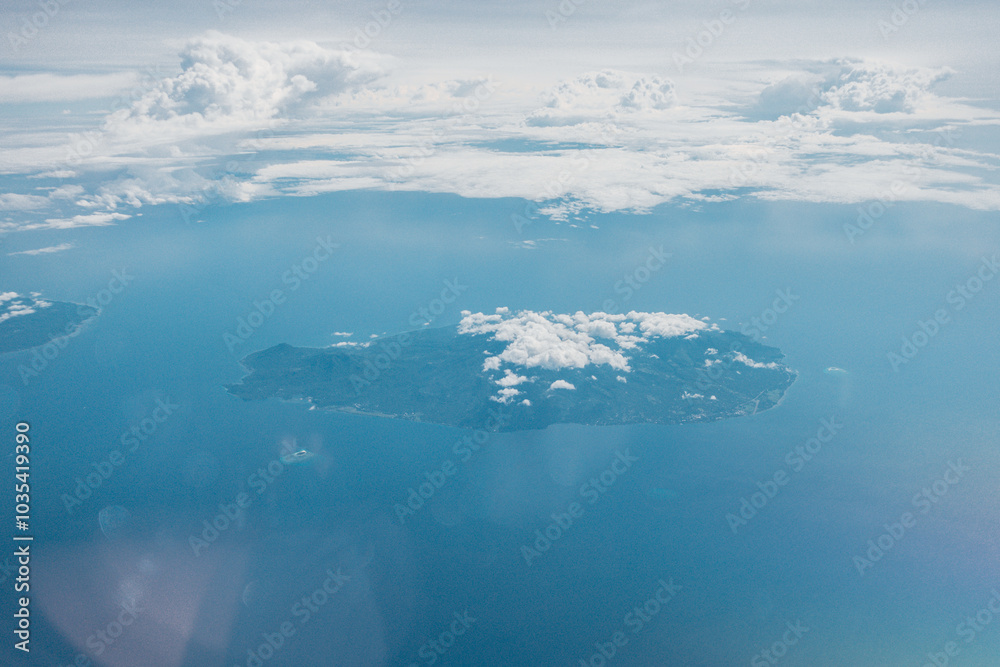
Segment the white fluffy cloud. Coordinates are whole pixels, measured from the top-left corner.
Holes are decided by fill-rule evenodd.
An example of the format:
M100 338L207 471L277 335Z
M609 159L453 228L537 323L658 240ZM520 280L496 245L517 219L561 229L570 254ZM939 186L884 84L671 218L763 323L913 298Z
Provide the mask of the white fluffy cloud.
M802 114L829 109L849 112L904 113L913 114L923 104L934 100L933 87L954 73L948 68L929 68L925 67L907 68L891 64L853 59L838 59L809 65L805 70L786 77L766 87L760 94L757 104L758 111L771 118L798 113Z
M21 295L15 292L5 292L0 294L0 323L15 317L34 314L38 309L50 307L52 304L43 300L36 299L31 296Z
M762 368L775 369L780 367L776 362L763 363L754 361L741 352L736 352L732 355L734 360L752 368Z
M642 111L660 111L676 105L676 95L673 82L656 75L644 75L607 69L602 71L583 74L572 80L559 83L544 93L545 106L531 113L527 118L528 124L542 126L574 125L581 123L613 120L623 113Z
M512 313L504 306L491 314L464 312L457 332L467 335L489 335L490 339L506 343L501 353L486 358L483 367L485 374L497 371L505 364L518 368L539 368L547 370L581 369L589 365L606 365L625 374L631 370L626 354L640 343L659 337L696 336L700 330L719 330L716 325L682 314L652 313L631 311L626 314L590 313L558 314L525 310ZM506 366L503 376L492 381L500 387L491 400L510 405L522 392L516 387L524 382L533 383L538 378L519 375ZM549 389L576 389L573 384L561 379L551 383ZM626 382L626 377L619 375L617 381Z
M181 74L161 80L128 108L117 111L109 117L106 126L112 132L133 136L155 134L170 140L177 140L205 134L233 132L262 127L270 120L300 109L303 104L371 81L383 74L375 56L326 49L313 42L306 41L286 43L252 42L213 31L190 42L181 53Z
M916 111L921 103L931 95L931 87L951 75L951 70L944 68L937 69L923 68L906 69L880 64L872 64L861 62L848 62L843 64L839 78L823 95L824 101L837 108L849 111L873 111L879 113L903 112L910 113Z
M544 369L583 368L589 365L606 365L623 372L631 370L624 352L653 337L672 337L695 334L701 330L715 328L705 322L683 314L649 313L632 311L624 315L599 312L588 314L579 311L573 315L525 310L512 314L505 309L498 309L496 313L489 315L464 311L458 330L460 334L489 334L491 339L506 343L504 350L484 361L484 370L497 370L503 363L526 368L539 367ZM621 332L631 324L636 325L643 335L639 336ZM505 369L505 378L512 374ZM514 383L503 378L501 382Z

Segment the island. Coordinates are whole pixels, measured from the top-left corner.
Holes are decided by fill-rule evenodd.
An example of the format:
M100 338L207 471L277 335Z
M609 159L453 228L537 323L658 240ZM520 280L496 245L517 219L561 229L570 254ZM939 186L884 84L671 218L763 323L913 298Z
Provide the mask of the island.
M228 392L247 401L271 398L308 401L316 408L449 425L461 428L503 431L538 429L561 423L590 425L667 424L711 421L757 413L777 405L797 374L782 363L783 353L747 336L686 315L632 311L626 314L592 313L559 314L498 308L494 314L464 312L458 326L421 329L359 342L346 341L324 348L299 348L284 343L249 355L240 361L249 373L237 384L225 386Z
M52 341L75 335L81 325L98 314L99 310L88 305L65 302L42 300L39 294L21 295L14 292L1 292L0 297L0 353L16 352L40 346Z

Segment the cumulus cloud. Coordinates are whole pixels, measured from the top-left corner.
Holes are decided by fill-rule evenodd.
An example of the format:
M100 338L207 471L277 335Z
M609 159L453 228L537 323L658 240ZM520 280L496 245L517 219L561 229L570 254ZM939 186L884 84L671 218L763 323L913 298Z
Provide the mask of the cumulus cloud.
M873 111L879 113L901 112L912 113L929 94L933 85L949 76L952 72L949 68L933 69L925 68L903 69L887 65L856 62L844 65L837 81L823 95L824 101L839 109L850 111Z
M571 390L575 390L576 388L573 384L561 379L552 382L549 388L550 390L561 389Z
M547 126L570 125L611 120L624 113L640 111L659 111L673 107L676 103L676 95L673 82L657 75L645 75L606 69L601 71L582 74L574 79L557 84L544 93L544 107L528 115L527 122L532 125Z
M763 368L774 369L780 366L774 362L765 363L757 362L740 352L736 352L732 355L734 360L752 368Z
M325 98L361 88L382 76L384 57L372 51L331 50L309 41L279 43L250 41L217 32L209 32L188 42L180 52L181 72L145 80L102 121L100 129L71 134L67 144L0 148L0 163L39 178L84 178L94 171L101 175L97 191L78 199L84 206L112 211L121 206L139 207L145 204L190 203L201 200L207 190L222 200L246 201L253 197L277 194L272 188L253 188L237 175L215 178L237 159L245 159L248 151L262 151L261 139L288 125L314 118ZM0 200L0 210L42 208L48 201L28 195L12 195ZM107 181L105 174L116 171L122 175ZM243 142L249 136L256 142L250 148ZM462 94L460 85L452 92ZM48 199L59 198L56 191Z
M514 374L510 369L505 369L505 375L496 381L497 384L503 387L511 387L528 381L527 377Z
M510 387L505 387L498 390L496 395L490 397L490 400L504 404L509 404L521 393L518 389Z
M361 57L354 53L326 49L313 42L303 41L286 43L254 42L212 31L190 42L181 53L181 73L160 81L127 108L114 113L107 119L106 128L116 133L129 135L155 133L171 139L181 139L208 133L226 133L259 127L283 114L301 110L304 104L374 80L383 74L376 55L371 54Z
M810 65L806 71L794 73L764 88L758 98L756 109L763 117L774 118L785 115L811 113L824 107L846 112L903 113L913 114L926 100L934 98L931 88L954 73L950 68L906 67L884 63L852 59L838 59Z
M15 317L33 314L39 309L50 307L52 304L43 300L36 299L31 296L25 295L21 295L15 292L5 292L0 294L0 323Z
M621 372L630 372L626 352L655 337L694 336L699 331L709 329L718 330L716 326L683 314L649 313L632 311L627 314L590 313L558 314L525 310L512 314L506 309L499 309L493 314L464 312L457 332L470 335L487 334L491 340L505 343L504 349L498 354L487 357L483 367L484 372L498 370L502 364L527 368L538 367L549 371L567 368L580 369L592 364L596 366L604 365ZM497 382L507 390L528 379L505 368L505 375ZM619 326L632 324L643 335L631 335L620 331ZM502 396L514 397L516 393L508 392Z

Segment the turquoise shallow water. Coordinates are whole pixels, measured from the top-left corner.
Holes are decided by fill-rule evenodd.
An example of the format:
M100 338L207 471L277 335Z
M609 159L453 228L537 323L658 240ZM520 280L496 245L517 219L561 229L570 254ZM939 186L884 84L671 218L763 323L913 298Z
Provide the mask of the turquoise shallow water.
M209 209L201 225L186 225L174 208L153 209L117 228L75 230L77 248L54 257L9 258L4 288L80 303L104 287L115 269L127 268L135 280L26 387L16 372L28 354L0 359L4 424L29 419L36 442L37 641L49 664L69 664L78 653L124 665L137 646L159 645L165 664L244 665L272 637L270 664L318 664L319 656L337 656L336 664L509 664L576 664L614 646L613 664L738 665L789 637L786 622L807 627L779 660L786 665L918 665L956 640L963 664L988 665L1000 648L999 628L985 623L968 643L958 624L987 605L997 581L998 351L991 338L1000 311L1000 283L987 283L960 311L947 301L950 289L971 277L998 237L976 213L901 205L853 245L841 231L851 207L745 204L705 209L663 208L648 216L596 216L578 228L538 221L519 235L508 218L523 203L422 195L351 193ZM490 437L468 461L458 461L453 448L465 433L444 427L312 411L304 403L239 402L220 388L240 378L239 355L275 344L326 345L346 330L359 338L407 329L408 319L442 290L444 280L459 280L468 290L435 323L456 323L463 309L598 310L610 299L623 309L687 312L735 329L765 313L781 289L800 297L763 332L801 374L779 407L750 418L701 425L594 428L570 425ZM65 499L143 419L155 426L87 499L67 512ZM401 524L392 507L450 458L458 470L413 517ZM885 357L943 307L952 318L896 373ZM230 352L223 337L277 288L287 299ZM662 244L672 259L628 296L616 286ZM914 523L861 575L856 562L907 511ZM330 235L341 247L293 287L284 277ZM115 643L86 644L130 602L143 609ZM636 461L595 496L585 490L623 451ZM734 534L726 515L739 513L744 498L761 506ZM316 454L302 464L273 466L290 445ZM839 425L831 439L809 445L825 418ZM954 482L935 486L958 459L970 469ZM172 408L164 420L149 422L160 400ZM926 513L916 497L926 486L934 499ZM217 538L206 527L229 508ZM952 224L947 238L934 230L944 217ZM661 580L679 589L663 604L664 595ZM523 249L524 239L557 239ZM523 546L539 552L528 565Z

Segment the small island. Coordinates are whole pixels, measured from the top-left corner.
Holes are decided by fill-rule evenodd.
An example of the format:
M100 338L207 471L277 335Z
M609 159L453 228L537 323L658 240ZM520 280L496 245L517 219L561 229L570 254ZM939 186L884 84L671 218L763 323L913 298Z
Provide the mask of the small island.
M39 294L21 295L14 292L2 292L0 296L0 354L30 349L75 334L79 326L98 314L99 309L87 305L64 302L42 300Z
M231 394L246 400L269 399L306 400L317 408L449 425L462 428L507 431L542 429L557 423L596 425L703 422L754 414L777 405L797 374L782 364L783 353L735 331L727 331L686 315L632 312L621 315L599 313L566 315L501 308L491 315L465 311L459 326L425 329L359 342L342 342L326 348L299 348L283 344L246 356L241 362L249 372L240 383L225 387Z

